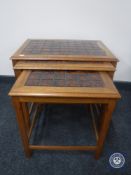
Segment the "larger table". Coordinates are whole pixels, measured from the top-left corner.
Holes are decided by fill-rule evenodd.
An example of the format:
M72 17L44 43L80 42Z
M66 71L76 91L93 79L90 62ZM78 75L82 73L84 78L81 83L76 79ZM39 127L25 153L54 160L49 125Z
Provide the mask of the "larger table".
M114 110L116 103L120 96L112 81L118 60L111 52L101 41L91 40L52 40L32 39L28 39L11 57L12 63L16 78L17 79L9 94L12 98L15 109L19 127L24 147L25 152L28 157L31 155L31 150L36 149L75 150L93 150L96 152L95 157L99 158L104 142L107 133L113 110ZM88 146L68 146L34 145L30 144L29 141L36 121L36 117L40 115L42 104L51 104L49 103L68 104L86 104L92 116L94 129L96 134L97 144L92 146L86 145ZM99 125L96 125L95 116L99 116ZM33 110L33 120L31 115Z
M19 77L8 95L12 96L12 97L15 108L20 131L23 142L24 149L27 156L31 156L31 150L36 149L47 149L52 150L50 149L59 150L92 150L96 151L95 157L99 158L108 129L109 125L116 102L120 97L119 93L113 84L111 79L107 73L97 72L92 73L85 71L27 71L23 71ZM95 127L96 131L97 145L91 146L55 146L33 145L29 144L29 139L31 134L35 119L34 118L30 126L30 120L29 111L25 109L26 103L31 103L31 102L39 104L47 103L68 104L99 104L103 106L103 109L100 114L101 116L101 121L99 129Z

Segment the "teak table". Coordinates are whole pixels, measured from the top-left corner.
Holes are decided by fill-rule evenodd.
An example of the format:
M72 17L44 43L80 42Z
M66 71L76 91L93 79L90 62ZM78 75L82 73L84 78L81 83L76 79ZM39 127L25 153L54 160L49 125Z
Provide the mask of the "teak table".
M117 101L120 97L119 93L115 87L108 73L104 72L76 71L62 70L56 71L58 70L25 70L20 74L11 90L9 94L12 98L15 109L21 136L26 156L31 156L31 151L34 150L78 150L88 150L95 151L95 157L99 158L109 126L113 111L115 107ZM97 144L93 146L67 146L35 145L29 144L29 141L36 118L35 117L39 115L40 109L36 110L31 124L30 117L30 113L26 103L31 103L42 104L47 103L68 104L97 104L102 106L101 114L101 119L99 128L95 127L97 142Z

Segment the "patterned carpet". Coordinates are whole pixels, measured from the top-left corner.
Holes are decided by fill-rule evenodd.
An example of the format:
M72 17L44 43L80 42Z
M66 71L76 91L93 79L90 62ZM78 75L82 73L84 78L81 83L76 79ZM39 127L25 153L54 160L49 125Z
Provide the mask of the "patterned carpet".
M99 160L95 160L93 152L79 151L35 151L30 159L25 158L23 151L16 121L15 114L13 107L11 103L11 99L7 95L14 81L13 78L8 78L0 78L0 175L68 175L118 175L127 175L131 174L131 106L131 94L130 83L125 85L124 83L116 83L117 86L122 96L122 98L118 103L117 107L113 115L113 117L109 131L104 148L103 152ZM47 105L44 112L42 114L38 123L36 127L39 128L37 133L34 132L32 141L36 143L41 139L42 143L47 144L89 144L94 144L95 142L92 131L90 128L90 117L86 111L84 105L75 105L71 106L67 105ZM109 163L109 159L110 155L115 152L121 152L125 157L126 162L124 167L120 169L115 169L111 167ZM43 129L41 129L40 125L44 125Z

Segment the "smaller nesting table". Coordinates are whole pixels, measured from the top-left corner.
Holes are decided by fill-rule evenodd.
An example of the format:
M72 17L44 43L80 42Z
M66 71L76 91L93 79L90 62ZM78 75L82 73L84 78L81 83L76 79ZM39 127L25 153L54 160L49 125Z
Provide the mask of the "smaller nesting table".
M109 75L105 72L75 71L63 70L59 71L55 70L41 70L43 71L35 70L25 70L20 74L11 90L9 94L12 98L14 106L16 111L16 115L19 127L25 153L27 157L30 157L32 150L38 150L36 149L47 150L86 150L95 151L95 157L99 158L109 126L112 115L117 101L120 97L119 93L115 87ZM96 135L97 144L93 146L69 146L37 145L33 145L29 144L29 140L37 117L40 113L40 104L44 104L44 103L48 104L52 103L53 104L57 103L58 104L97 104L101 106L100 109L102 109L100 113L100 124L98 128L95 124L94 126ZM39 104L38 107L34 113L34 116L32 120L30 120L30 112L27 104L31 103Z

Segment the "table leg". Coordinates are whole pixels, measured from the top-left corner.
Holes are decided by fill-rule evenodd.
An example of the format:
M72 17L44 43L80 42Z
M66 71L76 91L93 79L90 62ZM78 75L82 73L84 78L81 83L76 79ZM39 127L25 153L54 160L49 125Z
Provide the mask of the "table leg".
M112 116L112 114L116 105L116 100L111 100L113 101L109 101L109 103L105 105L104 110L102 116L103 114L101 124L99 132L99 138L97 142L97 147L95 155L95 158L98 159L102 151L103 146L106 136L106 135L108 131L109 126Z
M22 104L23 103L19 102L18 98L14 98L13 96L13 102L16 112L16 116L20 132L21 138L23 143L25 154L27 157L30 157L32 152L30 148L29 147L29 140L27 135L25 122L24 119L24 114L22 106Z
M24 116L25 123L27 130L28 133L30 129L30 116L28 107L26 103L22 103L22 105Z

